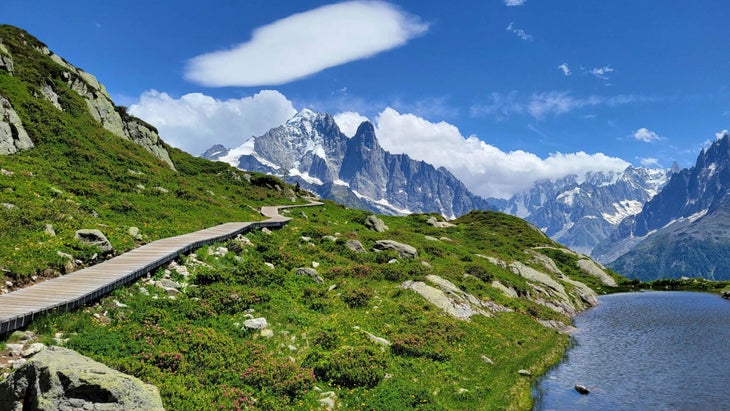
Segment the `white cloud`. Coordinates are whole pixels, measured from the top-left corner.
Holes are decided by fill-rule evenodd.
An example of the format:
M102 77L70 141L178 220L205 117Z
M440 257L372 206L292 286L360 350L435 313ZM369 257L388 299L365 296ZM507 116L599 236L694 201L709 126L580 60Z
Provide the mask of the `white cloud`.
M609 80L608 74L614 71L614 69L608 65L607 66L596 68L589 70L589 73L598 78L607 81Z
M368 118L355 112L349 111L345 112L339 113L334 116L334 119L340 129L346 136L351 137L356 133L357 129L361 123L368 120Z
M297 112L290 101L278 91L264 90L252 96L238 99L221 100L199 93L190 93L176 99L163 92L151 90L142 94L138 102L130 106L130 113L143 119L158 128L161 136L166 142L191 154L198 155L214 144L222 144L229 148L239 146L250 137L263 134L270 129L282 124Z
M633 135L634 139L648 143L661 140L663 139L659 134L646 128L639 128Z
M522 6L528 0L505 0L505 5L508 6Z
M187 79L206 86L249 86L278 85L300 79L325 69L372 56L383 51L403 45L413 38L426 32L429 26L416 16L405 13L393 5L380 1L348 1L321 7L284 18L254 30L251 40L227 50L213 52L197 56L188 62L185 75Z
M558 67L563 73L565 76L569 76L572 75L572 72L569 67L567 63L563 63L558 66Z
M504 29L508 32L514 33L516 36L523 40L527 41L531 41L533 38L533 36L527 33L524 29L514 27L514 22L510 22L510 24Z
M543 159L532 153L521 151L504 152L497 148L482 141L475 136L464 137L455 125L444 122L434 123L412 114L401 114L389 106L376 117L376 133L382 146L393 153L405 153L416 159L425 161L437 166L444 166L464 182L474 193L487 197L498 197L505 198L529 188L537 181L547 179L556 179L571 174L582 175L588 171L619 171L625 169L629 164L622 159L609 157L601 153L589 154L582 152L567 154L555 153Z
M640 158L639 160L643 167L653 167L658 168L662 166L659 163L658 159L650 157L646 157L648 158Z
M716 139L720 139L730 134L727 129L726 129L719 132L715 133Z
M529 114L538 120L551 115L561 115L580 108L602 106L612 107L632 103L654 101L655 99L647 97L628 95L575 97L566 91L553 91L534 93L527 99L521 99L516 91L505 94L501 93L492 93L487 104L475 104L470 109L470 114L475 117L486 115L493 115L499 120L515 115Z

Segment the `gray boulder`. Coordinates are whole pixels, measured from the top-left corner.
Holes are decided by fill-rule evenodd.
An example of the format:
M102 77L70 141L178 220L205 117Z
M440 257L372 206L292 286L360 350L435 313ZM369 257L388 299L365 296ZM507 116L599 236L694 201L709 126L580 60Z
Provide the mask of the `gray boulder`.
M345 242L345 247L357 253L364 253L367 251L366 250L360 241L351 239Z
M383 232L389 229L381 219L374 215L371 215L366 218L366 220L364 224L367 229L377 232Z
M312 268L305 267L301 267L296 269L296 274L300 276L307 276L312 278L315 282L320 283L324 283L324 280L318 274L317 270L316 270Z
M13 108L9 100L0 95L0 155L6 155L15 153L23 150L27 150L34 147L34 145L23 125L20 118Z
M264 317L261 317L257 318L252 318L245 321L244 322L243 326L247 329L254 330L264 329L268 327L268 325L267 321Z
M82 229L75 232L75 238L84 244L89 245L96 246L100 248L104 253L113 251L113 247L109 241L101 231L96 229Z
M119 372L79 354L72 350L60 347L49 347L32 357L0 383L0 411L35 410L43 411L64 410L164 410L158 389L131 376Z
M7 71L8 73L12 75L14 71L14 64L12 56L10 52L4 44L0 40L0 69Z
M447 222L439 221L436 217L432 216L427 220L427 224L437 228L445 228L452 227L455 225Z
M407 244L400 243L392 240L380 240L375 243L373 249L377 251L396 250L401 258L414 258L417 256L417 252L416 248Z

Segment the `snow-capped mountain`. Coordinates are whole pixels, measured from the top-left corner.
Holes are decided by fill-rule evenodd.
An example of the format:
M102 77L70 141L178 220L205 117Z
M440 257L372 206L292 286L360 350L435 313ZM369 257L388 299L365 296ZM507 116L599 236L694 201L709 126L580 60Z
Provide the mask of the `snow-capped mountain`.
M242 169L282 175L286 172L287 180L299 182L301 186L325 198L333 199L354 207L365 208L381 213L399 215L417 212L437 212L448 218L453 218L473 210L490 208L487 201L471 193L464 184L444 168L437 168L425 162L414 160L404 154L394 155L384 150L378 143L373 126L368 122L362 123L353 137L349 138L342 133L332 117L325 113L317 113L304 109L281 126L272 129L261 136L253 137L237 148L226 150L221 146L214 146L201 155L205 158L227 162Z
M645 202L652 198L668 180L671 170L638 168L629 166L622 172L591 172L583 176L571 175L560 179L540 182L528 191L515 195L505 203L500 204L500 209L505 212L523 218L537 226L553 239L581 253L589 254L596 245L608 237L613 230L626 218L639 213Z
M694 166L674 174L661 192L646 203L640 213L623 221L611 236L594 249L594 255L606 262L612 262L610 266L626 276L647 280L659 278L698 277L719 280L730 280L730 135L726 134L700 153Z

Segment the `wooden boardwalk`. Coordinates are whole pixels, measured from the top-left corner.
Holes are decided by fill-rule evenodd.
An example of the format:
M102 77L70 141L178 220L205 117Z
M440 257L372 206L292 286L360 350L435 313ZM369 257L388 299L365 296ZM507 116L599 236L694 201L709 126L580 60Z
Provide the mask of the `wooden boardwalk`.
M104 262L87 268L0 296L0 335L24 327L37 317L50 311L67 311L96 300L123 285L127 284L185 254L203 246L234 237L242 233L261 228L281 228L291 219L279 215L278 210L284 208L320 205L322 203L312 202L306 205L282 206L262 206L261 213L269 219L256 222L227 223L195 232L154 241Z

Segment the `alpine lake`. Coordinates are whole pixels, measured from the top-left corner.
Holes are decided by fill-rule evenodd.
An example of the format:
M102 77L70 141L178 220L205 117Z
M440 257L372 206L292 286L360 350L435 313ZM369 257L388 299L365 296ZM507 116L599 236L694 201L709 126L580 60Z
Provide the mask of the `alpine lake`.
M643 292L614 294L600 297L598 306L575 317L577 330L573 335L573 345L566 353L562 362L537 381L533 389L536 411L559 410L713 410L730 409L730 400L727 395L730 377L730 301L710 293L649 291ZM583 385L590 393L580 394L575 385Z

